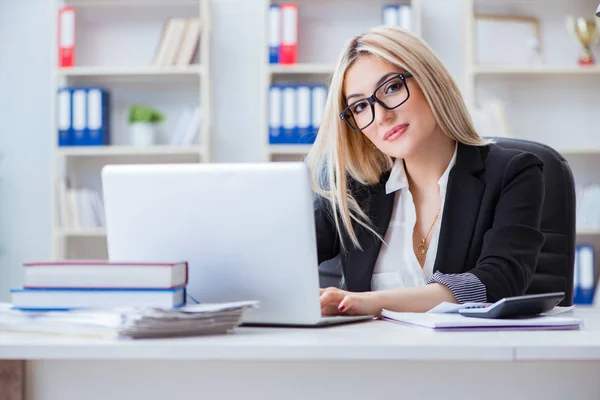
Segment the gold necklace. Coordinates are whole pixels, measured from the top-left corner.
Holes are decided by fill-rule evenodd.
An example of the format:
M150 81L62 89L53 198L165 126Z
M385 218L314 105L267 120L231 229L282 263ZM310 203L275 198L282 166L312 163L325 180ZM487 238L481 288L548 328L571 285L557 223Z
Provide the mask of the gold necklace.
M430 227L425 237L422 238L417 248L417 258L421 263L425 259L427 251L429 246L426 242L426 241L430 234L433 227L434 227L435 223L438 219L441 208L440 209L436 214Z

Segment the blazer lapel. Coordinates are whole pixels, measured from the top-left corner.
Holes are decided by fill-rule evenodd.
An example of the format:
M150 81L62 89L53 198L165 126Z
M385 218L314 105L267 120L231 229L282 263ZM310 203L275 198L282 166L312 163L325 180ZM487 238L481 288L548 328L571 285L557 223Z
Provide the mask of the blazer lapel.
M349 291L362 292L371 290L371 279L375 263L377 259L382 243L379 239L374 236L369 230L357 224L355 229L358 240L361 244L363 250L353 248L348 251L346 263L342 263L344 267L344 275L346 286ZM373 191L369 190L363 201L358 200L369 217L375 229L382 238L384 237L388 227L392 212L394 200L394 192L389 194L385 194L385 184L389 176L389 172L383 174L382 178L378 184L374 186ZM345 239L349 242L349 237Z
M462 273L471 242L485 185L474 175L484 168L480 149L476 146L463 145L459 143L458 146L456 163L449 176L443 214L440 230L439 243L433 270L443 273Z

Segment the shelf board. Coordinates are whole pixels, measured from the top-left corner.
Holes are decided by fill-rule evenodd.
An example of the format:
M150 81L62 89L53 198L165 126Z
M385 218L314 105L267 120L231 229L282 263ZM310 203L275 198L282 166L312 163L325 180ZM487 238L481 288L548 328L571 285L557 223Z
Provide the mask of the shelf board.
M153 66L129 67L82 67L58 68L58 75L65 77L83 77L87 76L94 77L128 77L151 76L155 77L160 76L200 76L204 70L203 66L195 65L188 66L157 67Z
M112 1L100 0L66 0L65 4L70 6L79 7L150 7L148 6L157 7L171 7L176 6L197 7L199 3L195 0L175 0L171 1L143 0L121 0L117 1L113 0Z
M269 73L274 74L333 74L335 68L333 64L319 63L300 63L296 64L292 64L288 65L280 64L269 64L268 69Z
M64 237L102 237L106 236L106 230L103 228L81 228L79 229L61 229L57 231L57 234Z
M579 235L596 235L600 236L600 229L596 229L590 228L592 229L584 228L579 228L576 230L576 234Z
M553 67L549 66L531 67L499 67L475 66L472 71L476 75L596 75L600 75L600 66L580 67L575 66L571 67Z
M200 146L184 146L162 145L158 145L146 147L108 145L106 146L70 146L58 147L57 151L59 155L74 157L97 156L126 156L163 155L167 156L174 155L192 155L202 153L204 149Z
M303 155L307 153L310 149L312 145L286 145L283 144L279 145L269 145L269 155Z
M588 148L573 148L569 149L565 148L566 149L558 149L559 152L564 156L580 156L578 155L585 156L600 156L600 149Z

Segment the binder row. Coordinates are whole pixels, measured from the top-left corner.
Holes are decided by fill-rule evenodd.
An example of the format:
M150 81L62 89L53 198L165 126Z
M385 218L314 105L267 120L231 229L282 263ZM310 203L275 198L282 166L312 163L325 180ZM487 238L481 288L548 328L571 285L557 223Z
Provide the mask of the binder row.
M293 64L297 63L298 29L298 5L294 3L275 3L269 5L268 16L268 30L269 64ZM409 3L401 3L399 4L387 4L382 7L382 24L386 25L399 26L408 30L413 30L413 20L412 5Z
M298 5L293 3L276 3L269 6L268 17L268 30L269 64L297 64L298 23Z
M576 246L573 286L573 304L593 304L594 300L595 284L595 276L594 247L589 244L580 244Z
M322 121L327 95L327 88L323 85L314 85L302 84L298 85L274 84L269 88L269 143L274 144L313 144Z
M398 26L407 30L412 31L413 29L413 25L412 20L413 16L412 9L412 5L408 3L404 4L392 4L384 5L382 9L382 23L385 25L394 26Z
M58 90L57 101L58 146L99 146L109 144L110 139L109 106L110 98L109 94L105 89L98 87L66 87Z

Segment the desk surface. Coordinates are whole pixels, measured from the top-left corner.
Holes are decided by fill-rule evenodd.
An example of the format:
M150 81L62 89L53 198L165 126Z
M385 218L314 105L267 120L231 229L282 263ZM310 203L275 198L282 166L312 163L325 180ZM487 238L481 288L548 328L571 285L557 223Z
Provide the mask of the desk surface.
M321 328L253 328L239 327L231 334L188 338L130 340L126 339L102 340L34 334L0 333L0 359L23 359L28 360L51 359L74 360L81 359L126 360L147 359L177 360L427 360L482 361L549 360L579 360L600 361L600 309L577 309L571 314L584 320L584 326L579 331L527 331L441 332L378 320Z

